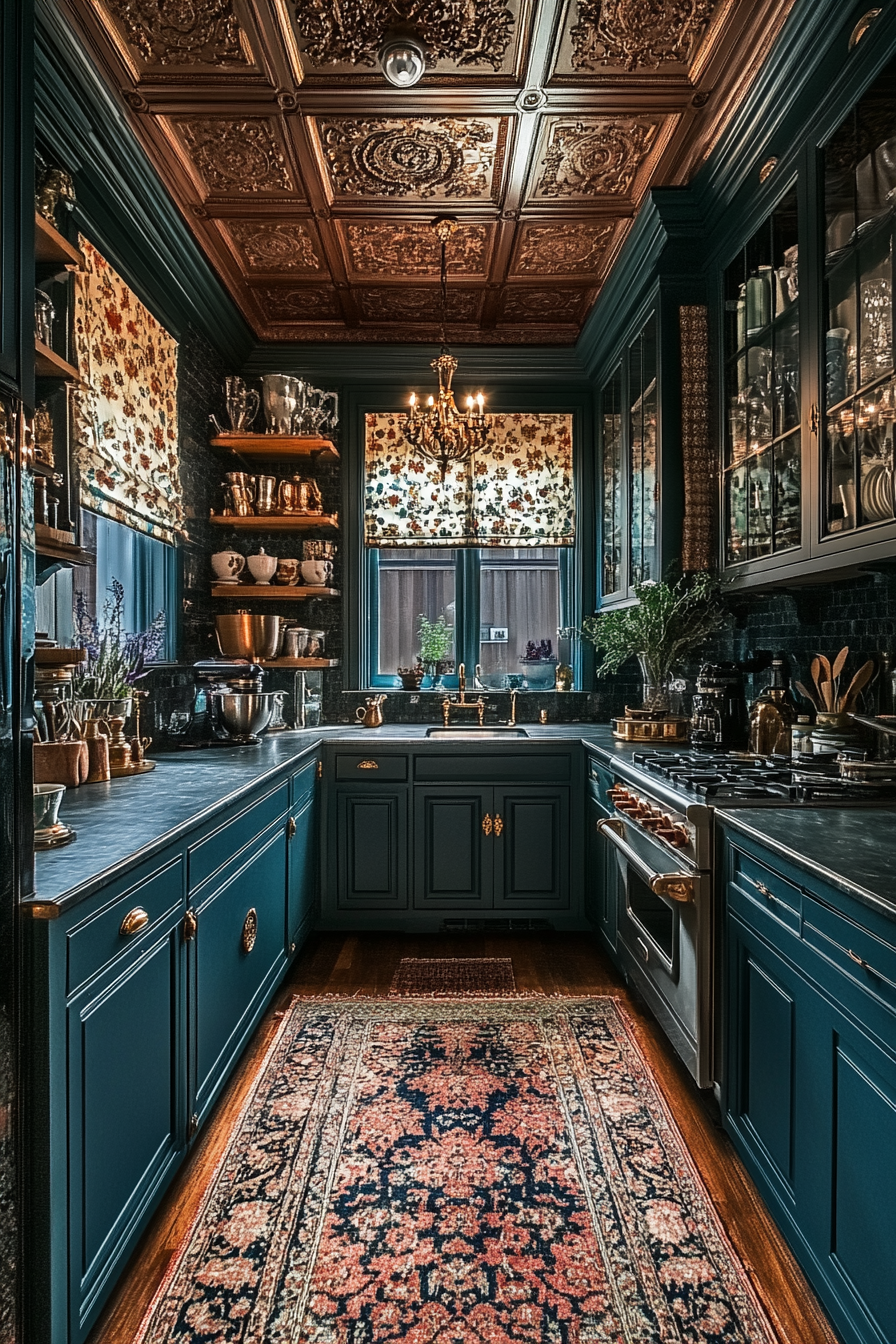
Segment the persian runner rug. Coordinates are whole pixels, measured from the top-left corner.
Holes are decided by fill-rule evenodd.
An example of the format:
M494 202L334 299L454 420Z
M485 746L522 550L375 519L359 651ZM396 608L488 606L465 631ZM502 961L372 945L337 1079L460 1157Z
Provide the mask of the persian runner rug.
M516 994L516 988L512 958L403 958L396 971L389 991L390 996L421 995L441 997L489 995L506 996Z
M518 998L511 1000L296 999L286 1014L195 1220L137 1335L141 1344L602 1344L772 1344L775 1338L622 1013L613 999Z

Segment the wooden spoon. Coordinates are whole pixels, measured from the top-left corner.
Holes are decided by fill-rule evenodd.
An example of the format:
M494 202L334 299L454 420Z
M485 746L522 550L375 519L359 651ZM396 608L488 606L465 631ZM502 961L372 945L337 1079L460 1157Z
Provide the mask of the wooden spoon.
M823 708L817 694L813 694L802 682L796 680L795 685L797 690L817 709Z
M818 695L819 701L821 701L821 664L818 656L814 656L810 665L810 673Z
M818 659L823 675L824 673L823 679L829 681L833 681L833 674L830 661L825 655L818 655Z
M824 680L821 684L820 689L825 708L829 712L834 710L834 683L830 680Z
M840 698L838 706L839 711L849 711L853 709L861 692L873 676L875 665L872 660L867 660L859 669L854 676L844 696Z
M840 677L847 658L849 654L849 650L848 646L844 646L837 655L832 668L833 678L835 681Z

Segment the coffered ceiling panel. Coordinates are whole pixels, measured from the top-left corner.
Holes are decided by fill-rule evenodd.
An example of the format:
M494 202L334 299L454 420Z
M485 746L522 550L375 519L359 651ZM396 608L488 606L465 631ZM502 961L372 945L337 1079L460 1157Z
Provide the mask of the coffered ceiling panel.
M500 176L506 132L506 118L335 118L315 120L314 127L331 199L394 199L442 202L498 200Z
M447 214L459 223L448 244L448 338L497 344L574 342L650 186L682 184L693 175L732 116L786 16L792 0L56 0L122 107L210 261L261 340L433 341L439 336L439 250L431 222ZM378 65L383 39L411 35L422 44L428 65L420 83L405 90L388 84Z

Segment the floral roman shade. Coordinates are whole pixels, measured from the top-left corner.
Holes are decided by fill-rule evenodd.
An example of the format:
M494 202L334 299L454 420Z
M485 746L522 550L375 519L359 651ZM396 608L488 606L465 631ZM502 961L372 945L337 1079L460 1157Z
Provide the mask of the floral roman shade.
M438 467L412 451L400 432L402 413L369 413L366 418L365 538L368 546L426 546L479 547L566 546L575 543L575 523L571 414L490 414L488 444L467 463L456 464L441 482Z
M79 371L85 386L76 392L77 455L82 506L170 543L185 527L179 471L177 409L177 345L104 258L83 236L79 242L86 263L77 276L75 308L75 343Z

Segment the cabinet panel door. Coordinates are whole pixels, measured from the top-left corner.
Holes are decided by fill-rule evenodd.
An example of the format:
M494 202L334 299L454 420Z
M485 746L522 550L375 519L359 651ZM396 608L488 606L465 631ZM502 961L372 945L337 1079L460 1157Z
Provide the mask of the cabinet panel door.
M191 999L193 1014L193 1110L201 1120L229 1068L239 1052L265 994L285 956L284 941L286 889L286 822L265 834L247 854L245 863L218 886L214 880L196 896L197 932L193 945ZM250 949L244 935L250 910L255 910L256 933Z
M618 869L610 842L597 829L598 822L610 814L591 797L586 806L587 845L585 883L586 915L595 928L608 951L615 959L618 911L617 903L619 886Z
M496 840L493 829L493 791L490 787L416 787L414 804L415 822L414 847L415 882L414 903L417 909L462 907L487 910L492 904L493 869Z
M122 1257L130 1250L133 1231L183 1145L186 1118L183 950L179 910L125 961L118 960L111 971L71 1002L68 1010L69 1220L72 1337L82 1338Z
M312 792L292 811L288 855L287 921L286 926L287 952L292 955L307 935L313 921L316 901L318 864L318 814L316 793Z
M741 1111L787 1184L792 1183L793 1129L793 1054L795 1019L795 1000L789 988L780 979L770 958L749 954L744 959L742 967L743 1052Z
M407 909L407 789L357 788L357 790L338 788L336 810L336 847L338 903L341 908L358 909Z
M569 789L564 787L550 788L519 788L494 790L495 811L499 821L494 847L495 861L495 908L553 907L563 909L569 906L569 868L570 822Z

